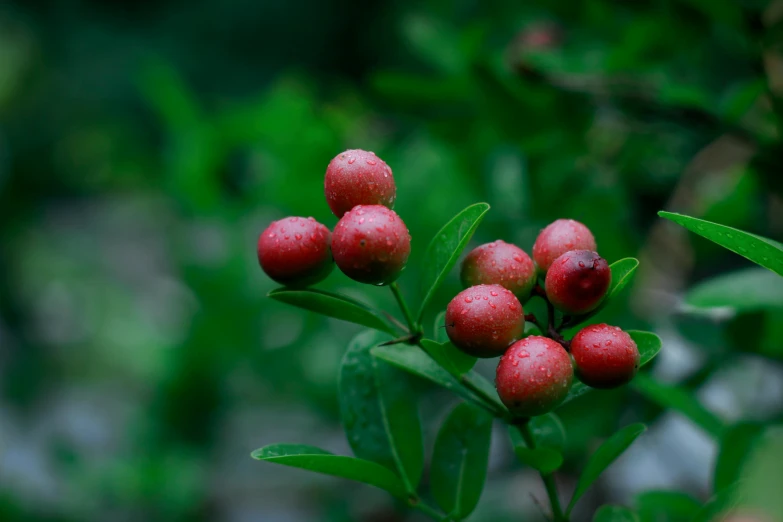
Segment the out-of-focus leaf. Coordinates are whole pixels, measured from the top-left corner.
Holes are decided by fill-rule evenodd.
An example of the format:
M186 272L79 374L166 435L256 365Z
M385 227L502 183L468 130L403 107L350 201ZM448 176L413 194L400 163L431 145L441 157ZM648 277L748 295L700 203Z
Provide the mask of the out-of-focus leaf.
M529 426L535 440L537 447L547 447L561 450L565 447L566 441L566 435L564 427L559 417L554 413L551 412L546 414L534 417L529 422Z
M426 339L421 341L422 348L439 364L454 376L459 377L472 369L478 359L468 355L458 349L450 342L438 343Z
M491 207L485 203L477 203L466 208L449 221L434 237L426 250L422 264L423 272L421 287L424 292L418 315L418 322L420 322L426 306L453 266L456 262L481 221Z
M370 350L386 337L371 331L359 334L350 344L343 358L340 374L339 391L341 418L349 443L357 457L373 461L397 472L413 488L417 487L423 468L423 447L421 427L417 406L417 397L405 374L372 356Z
M659 215L676 223L699 235L724 247L748 259L753 262L778 274L783 276L783 245L775 241L730 227L679 214L660 211Z
M686 493L675 491L648 491L640 494L636 498L635 504L641 522L688 522L701 508L700 502Z
M335 455L316 447L296 444L274 444L258 449L252 453L252 457L256 459L348 479L374 486L387 491L396 497L403 499L407 497L405 487L401 480L392 471L381 465L371 461L351 457Z
M484 411L465 403L460 403L450 414L439 431L434 448L430 476L431 489L434 498L443 510L457 519L464 519L474 510L480 498L486 477L489 454L492 423L493 417Z
M750 268L717 277L694 286L685 297L684 311L718 308L728 309L736 313L743 313L772 308L783 308L783 277L764 269L758 268Z
M551 447L540 446L540 447L530 448L524 439L518 426L512 425L508 425L508 431L511 439L515 454L520 462L544 474L548 474L560 468L563 462L563 457L560 451Z
M365 304L348 297L320 290L310 289L295 289L279 288L269 292L268 297L300 308L338 319L350 322L392 334L396 333L394 328L377 312Z
M748 422L743 422L727 428L720 437L720 448L715 468L713 482L713 489L715 493L724 490L739 479L742 467L764 428L763 424Z
M723 421L703 406L693 394L677 386L660 383L647 374L639 374L631 381L631 386L648 399L662 407L674 410L684 415L707 433L718 439L724 428Z
M632 511L625 507L613 505L602 505L597 511L593 518L593 522L639 522L639 517Z
M607 467L613 463L646 429L645 425L637 423L625 427L620 430L607 439L593 454L588 461L577 483L575 491L566 511L567 516L581 497Z

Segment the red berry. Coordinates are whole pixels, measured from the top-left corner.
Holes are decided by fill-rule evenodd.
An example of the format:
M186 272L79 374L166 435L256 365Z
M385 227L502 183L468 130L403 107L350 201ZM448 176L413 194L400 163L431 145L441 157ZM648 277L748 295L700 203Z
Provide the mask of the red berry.
M570 219L558 219L549 225L540 232L533 247L533 259L541 272L545 273L556 258L569 251L576 250L585 250L596 251L597 246L593 235L587 227L581 223Z
M612 388L620 386L630 381L635 375L639 367L640 355L636 344L630 336L618 327L610 326L606 324L598 324L584 327L572 339L570 347L577 369L577 375L582 382L594 388Z
M288 217L272 223L260 234L257 245L257 253L260 266L267 275L278 283L288 286L302 287L317 283L326 277L334 267L330 250L330 231L312 218L296 217Z
M388 284L396 280L405 266L410 252L411 237L402 219L392 210L380 205L361 205L355 207L344 215L335 227L332 239L332 252L338 268L349 277L359 282L379 285Z
M520 417L527 417L539 415L549 412L561 403L568 393L573 379L573 370L570 357L563 347L554 340L539 336L530 336L511 345L500 360L497 368L496 379L496 386L500 399L513 415Z
M447 335L453 344L464 352L475 357L489 358L501 355L512 342L523 334L525 322L523 309L518 299L508 290L499 285L477 285L464 290L455 296L448 305L445 318Z
M596 308L600 303L607 291L611 282L611 272L606 261L594 252L585 250L569 251L557 258L550 267L547 273L545 281L547 298L558 309L566 314L577 315L586 313Z
M463 261L461 271L461 280L464 287L482 284L499 284L514 293L519 300L524 303L530 296L531 291L537 280L536 270L532 260L523 250L512 244L497 239L497 241L479 246L472 250Z
M396 196L396 187L391 168L372 152L356 149L346 151L336 156L328 165L325 177L325 193L328 205L334 214L340 218L354 207L358 205L382 205L393 209Z

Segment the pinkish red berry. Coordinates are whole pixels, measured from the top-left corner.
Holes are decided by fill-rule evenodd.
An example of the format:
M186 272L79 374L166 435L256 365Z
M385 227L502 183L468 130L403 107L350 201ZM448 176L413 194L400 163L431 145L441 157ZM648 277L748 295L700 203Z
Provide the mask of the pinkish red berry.
M311 217L288 217L272 223L260 234L257 245L257 253L260 266L269 277L281 284L293 287L302 287L314 284L324 279L334 269L330 249L330 231Z
M569 219L558 219L549 225L540 232L533 247L533 258L541 273L545 273L556 258L569 251L576 250L585 250L596 251L597 249L594 237L590 230L580 222Z
M449 304L446 313L446 331L449 338L456 347L471 356L484 358L495 357L503 353L508 345L523 334L525 322L523 309L518 299L508 290L499 285L477 285L464 290L455 296Z
M464 287L468 287L483 284L499 284L512 292L523 303L528 299L537 279L536 269L532 260L527 253L515 245L499 240L477 247L470 252L462 262L461 274L461 280Z
M380 205L361 205L355 207L343 216L334 229L332 240L332 252L335 262L340 270L349 277L359 282L378 285L388 284L396 280L405 266L410 252L411 237L402 219L392 210Z
M577 375L582 382L594 388L612 388L620 386L630 381L638 371L640 360L640 355L636 344L629 334L619 328L605 324L597 324L583 328L572 339L570 347L576 366Z
M382 205L393 209L396 196L396 187L391 168L372 152L355 149L343 152L336 156L328 165L325 177L325 193L328 205L334 214L339 218L358 205Z
M547 297L554 306L565 314L574 315L584 314L593 310L598 306L606 294L611 282L611 271L606 260L602 258L595 252L584 250L569 251L556 259L550 267L546 275L545 284Z
M499 397L512 414L518 417L529 417L543 414L552 410L562 402L568 393L573 379L573 370L570 357L563 347L554 340L539 336L530 336L511 345L500 360L496 371L496 386Z

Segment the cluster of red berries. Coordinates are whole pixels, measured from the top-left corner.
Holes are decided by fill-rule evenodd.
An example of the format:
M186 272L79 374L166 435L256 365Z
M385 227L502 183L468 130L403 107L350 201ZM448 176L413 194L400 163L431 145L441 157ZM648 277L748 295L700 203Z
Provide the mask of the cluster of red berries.
M596 309L604 298L611 284L611 272L606 261L597 254L594 236L586 226L576 221L560 219L543 229L533 247L533 259L519 247L500 240L477 247L463 260L460 279L466 288L449 303L446 314L446 331L453 345L469 355L485 358L502 356L497 367L496 386L500 398L514 415L526 417L543 414L557 406L566 396L572 384L575 365L577 375L582 382L595 388L612 388L630 381L638 370L640 355L634 340L620 328L602 324L588 326L577 333L570 342L559 342L552 338L535 335L523 338L526 318L522 306L535 292L565 315L578 316ZM544 289L537 285L539 276L544 277Z
M334 264L350 278L363 283L379 285L389 284L398 278L406 264L410 251L410 233L401 218L392 210L396 196L396 187L390 167L373 153L361 150L347 150L334 158L327 167L324 186L327 203L339 220L333 232L312 218L288 217L272 223L259 237L257 252L260 265L270 278L288 287L304 287L321 281L331 272Z

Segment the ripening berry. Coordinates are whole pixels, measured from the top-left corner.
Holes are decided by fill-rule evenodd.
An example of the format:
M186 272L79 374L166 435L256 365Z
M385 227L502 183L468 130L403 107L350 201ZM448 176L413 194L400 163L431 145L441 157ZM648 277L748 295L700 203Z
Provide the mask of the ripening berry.
M611 282L611 271L606 261L595 252L584 250L567 252L556 259L550 267L546 275L545 284L547 297L552 304L564 314L577 315L589 312L596 308L604 297Z
M496 371L496 386L499 397L512 414L518 417L529 417L547 413L559 405L567 395L573 379L573 370L571 360L563 346L551 339L540 336L530 336L511 345L500 360Z
M269 277L281 284L293 287L302 287L317 283L325 278L334 269L330 249L330 231L311 217L288 217L272 223L260 234L257 245L257 253L260 266Z
M396 280L405 266L410 252L410 234L401 218L392 210L380 205L361 205L355 207L344 215L337 224L334 230L332 240L332 254L339 269L349 277L359 282L378 285L388 284Z
M570 219L558 219L546 227L539 233L532 250L533 258L541 273L546 273L554 260L566 252L574 250L584 250L597 251L596 243L593 235L587 227L581 223Z
M522 304L528 299L537 279L536 269L532 260L527 253L515 245L507 243L501 240L479 246L472 250L463 261L461 269L461 280L464 287L468 287L481 284L498 284L513 292Z
M523 309L518 299L508 290L498 285L477 285L464 290L455 296L448 305L445 318L447 335L455 346L471 356L484 358L495 357L502 354L512 342L523 334L525 322Z
M396 187L391 168L372 152L355 149L345 151L334 157L327 167L324 186L327 203L334 214L339 218L358 205L382 205L393 209L396 196Z
M582 382L594 388L613 388L628 383L635 375L639 367L640 355L636 344L629 334L619 328L605 324L598 324L584 327L572 339L570 347L576 366L577 375Z

